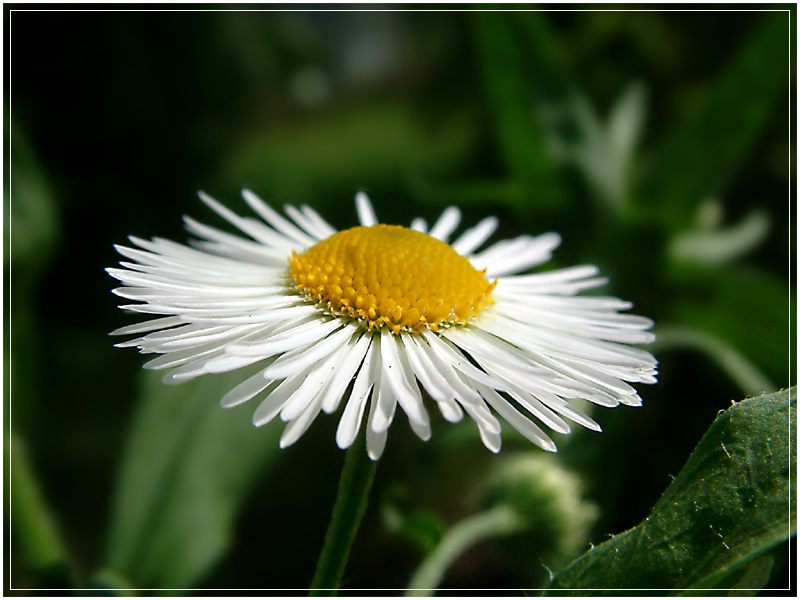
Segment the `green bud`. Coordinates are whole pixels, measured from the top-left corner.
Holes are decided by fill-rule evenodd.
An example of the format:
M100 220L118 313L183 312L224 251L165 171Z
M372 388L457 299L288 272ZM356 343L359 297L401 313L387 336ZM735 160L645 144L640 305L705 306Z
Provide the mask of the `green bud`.
M591 502L583 498L581 482L577 476L562 466L557 458L536 453L527 453L508 456L500 460L487 481L482 501L483 507L487 509L500 505L507 505L515 511L523 524L518 532L497 541L514 561L525 567L543 564L551 568L559 565L575 557L587 542L590 529L598 515L597 507Z

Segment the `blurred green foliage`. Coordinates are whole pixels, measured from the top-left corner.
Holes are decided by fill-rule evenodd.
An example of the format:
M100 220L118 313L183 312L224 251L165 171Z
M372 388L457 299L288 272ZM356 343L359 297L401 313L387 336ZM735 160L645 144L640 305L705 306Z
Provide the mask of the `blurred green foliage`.
M342 457L333 444L333 419L320 419L296 448L277 450L278 427L251 428L249 407L223 412L216 403L230 380L211 376L175 389L140 371L141 356L113 348L107 332L128 321L116 308L103 269L118 260L111 247L129 234L181 238L180 213L209 217L192 196L201 187L243 210L235 195L246 184L273 203L308 203L339 228L353 224L352 194L366 187L382 220L404 224L419 214L429 220L449 202L461 204L467 224L490 213L502 218L498 237L557 230L564 239L554 265L595 262L612 278L608 292L635 301L637 312L654 318L665 334L656 347L662 373L659 385L643 390L644 409L594 412L605 433L579 432L555 438L562 452L553 459L574 473L600 514L594 529L572 547L602 542L609 532L626 530L644 519L716 414L743 393L781 389L795 381L790 320L796 302L787 281L796 240L791 229L789 91L796 84L789 70L789 12L300 12L5 12L12 33L9 135L11 152L6 194L6 378L11 426L25 448L23 500L46 524L31 528L11 514L12 542L6 557L7 580L14 589L52 586L30 551L29 530L68 557L81 586L116 587L304 588L309 583L334 496ZM481 511L479 490L502 464L481 449L474 426L434 421L432 441L422 445L402 423L394 426L345 580L346 588L403 588L420 562L420 551L435 547L450 525ZM456 560L442 584L454 588L529 587L537 551L511 562L500 544L481 543ZM726 582L734 588L786 585L788 573L775 549ZM511 432L504 432L505 449L537 452ZM753 459L763 458L765 425L754 429Z
M278 457L276 428L257 436L249 435L253 426L247 413L230 411L220 414L219 399L239 382L241 374L227 374L209 381L195 380L180 386L166 386L155 372L142 378L138 412L133 420L120 470L110 528L106 570L121 574L135 586L155 588L190 588L229 545L234 519L252 485L268 472L270 462ZM256 369L243 369L252 376Z

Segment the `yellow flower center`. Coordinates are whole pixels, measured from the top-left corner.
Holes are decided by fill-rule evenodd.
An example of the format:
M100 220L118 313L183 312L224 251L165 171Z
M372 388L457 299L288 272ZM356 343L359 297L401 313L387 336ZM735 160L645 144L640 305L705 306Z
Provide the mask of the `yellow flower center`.
M380 224L368 227L362 226L339 232L320 242L301 254L293 253L290 259L290 274L298 290L311 300L326 305L332 314L361 320L371 329L389 327L394 335L404 331L417 331L425 327L435 331L442 327L464 323L492 301L491 294L496 282L490 282L451 246L425 234L402 227Z

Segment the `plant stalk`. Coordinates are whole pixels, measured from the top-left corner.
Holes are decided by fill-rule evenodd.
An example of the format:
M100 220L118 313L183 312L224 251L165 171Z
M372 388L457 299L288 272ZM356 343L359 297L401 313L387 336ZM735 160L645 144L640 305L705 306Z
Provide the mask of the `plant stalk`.
M435 549L427 556L414 573L406 591L406 596L429 596L435 591L450 566L469 548L483 539L508 534L518 530L521 526L520 519L512 508L506 505L499 505L486 511L467 517L449 529Z
M366 509L369 495L378 462L368 459L365 444L365 436L361 435L351 448L347 451L331 519L326 534L323 546L309 591L309 596L335 596L340 586L352 545Z

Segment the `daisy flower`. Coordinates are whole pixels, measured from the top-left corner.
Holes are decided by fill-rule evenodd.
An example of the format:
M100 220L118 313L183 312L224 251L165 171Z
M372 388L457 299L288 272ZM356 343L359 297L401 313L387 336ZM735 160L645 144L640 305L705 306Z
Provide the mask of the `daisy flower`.
M116 345L159 355L144 365L151 369L170 369L164 381L178 384L205 374L228 372L259 362L263 368L228 392L220 402L226 408L255 400L254 425L262 426L278 417L287 423L279 443L283 448L297 441L321 412L333 413L343 404L335 441L343 449L354 443L366 415L366 446L371 459L380 458L399 405L414 432L425 441L431 436L428 395L447 421L458 422L465 413L475 422L484 445L495 453L501 448L501 418L540 448L555 452L556 446L539 424L561 434L570 432L570 422L599 432L600 426L573 404L577 398L605 407L642 404L631 383L655 383L657 362L649 352L629 346L653 341L652 320L624 313L632 304L612 297L577 295L606 283L595 266L580 266L534 273L527 272L547 262L561 239L554 233L503 240L481 249L498 226L496 217L488 217L454 237L461 216L457 208L448 207L431 227L418 218L407 227L379 223L366 194L356 194L356 207L360 225L338 232L309 206L284 206L284 217L247 189L242 197L258 218L239 216L201 191L199 199L242 234L235 235L184 216L186 227L195 238L188 246L160 238L147 240L130 236L131 246L115 246L125 260L107 272L124 284L112 292L133 302L120 308L159 317L119 329L112 334L144 334Z

